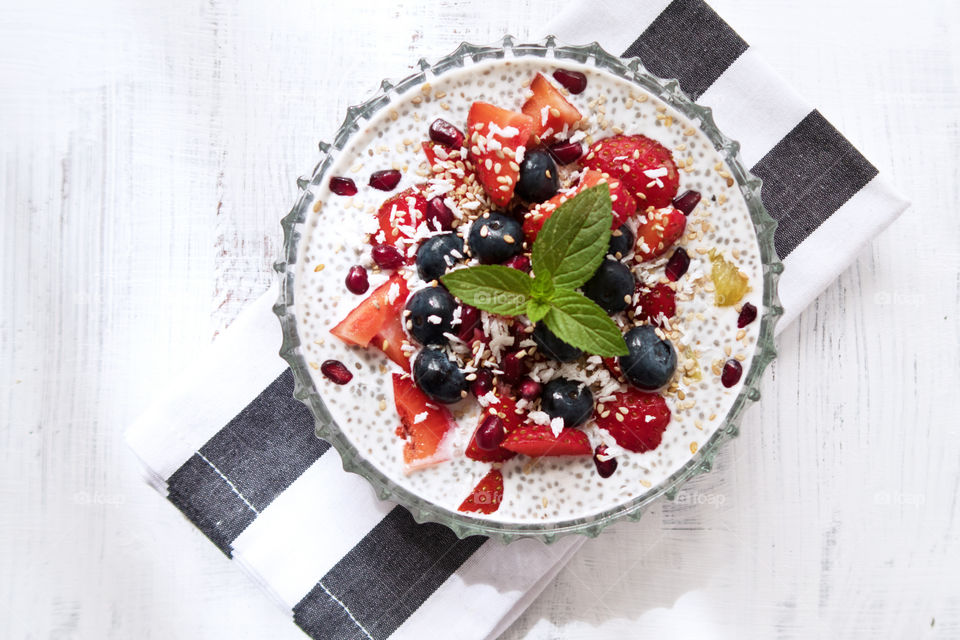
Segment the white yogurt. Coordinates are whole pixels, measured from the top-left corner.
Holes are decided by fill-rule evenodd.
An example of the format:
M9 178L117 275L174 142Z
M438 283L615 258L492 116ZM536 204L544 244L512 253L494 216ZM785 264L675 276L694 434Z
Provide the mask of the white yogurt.
M518 111L530 92L525 87L538 71L548 76L558 67L549 60L522 58L480 63L430 79L431 92L411 90L384 109L348 142L327 175L353 177L360 192L351 198L330 194L326 184L314 194L315 204L302 230L295 282L296 315L305 359L311 364L314 382L339 426L357 449L391 481L435 504L455 510L491 466L461 455L477 425L477 403L471 398L453 407L459 425L449 441L452 460L408 475L403 472L402 441L395 432L400 421L394 407L390 373L400 370L376 349L348 347L328 332L364 298L349 293L343 285L347 270L356 263L372 268L366 234L376 230L375 213L388 194L366 186L371 172L397 167L404 175L395 192L425 181L429 175L420 146L433 119L442 118L465 130L468 107L478 99ZM658 449L638 455L611 445L620 465L609 479L599 477L590 456L531 459L521 455L503 464L504 494L500 508L486 519L516 523L548 523L592 515L624 504L649 491L682 467L719 427L740 390L743 381L727 390L711 368L714 362L740 355L744 372L749 370L761 324L759 318L738 333L736 308L714 306L713 294L690 286L699 275L709 281L710 263L706 251L716 248L748 275L751 289L742 301L762 309L762 265L754 227L737 184L728 187L728 169L708 138L681 114L627 81L598 69L563 60L561 67L582 71L589 77L586 91L566 98L584 114L585 143L620 133L647 135L672 150L680 171L680 192L695 188L704 198L688 219L687 234L680 242L691 256L690 268L679 284L692 298L677 297L677 319L684 336L675 341L682 365L686 348L696 352L702 379L678 385L684 396L666 395L673 416ZM328 358L342 361L355 375L345 387L333 384L319 372L319 364ZM593 446L613 439L591 422L583 428ZM657 281L669 252L638 277ZM371 290L385 280L385 276L371 272Z

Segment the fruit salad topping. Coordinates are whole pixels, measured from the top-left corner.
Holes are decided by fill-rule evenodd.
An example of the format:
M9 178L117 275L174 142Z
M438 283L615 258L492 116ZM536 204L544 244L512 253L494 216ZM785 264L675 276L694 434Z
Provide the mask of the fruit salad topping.
M730 323L738 338L758 315L755 305L741 302L753 284L738 267L736 249L686 250L683 245L711 224L700 214L710 206L695 189L679 192L681 170L688 170L692 159L675 161L672 151L650 136L617 134L594 140L584 132L588 120L568 98L586 91L585 74L558 68L551 76L536 73L519 112L484 102L474 102L463 124L435 118L425 129L421 147L426 161L415 184L387 197L376 211L368 263L351 267L344 280L348 292L367 297L330 331L350 346L379 349L403 371L392 376L405 471L413 472L459 456L493 466L458 508L466 513L491 514L504 501L504 463L516 457L587 456L602 479L615 474L619 456L656 450L673 416L665 397L676 398L675 412L693 408L683 390L712 372L723 388L735 387L742 375L741 357L714 358L708 372L700 367L701 354L689 341L700 315L687 307L698 294L735 311ZM389 192L399 187L404 175L396 167L371 173L368 187ZM327 361L321 372L335 384L349 384L353 374L339 361ZM351 196L358 192L352 179L334 176L328 183L333 194ZM478 421L470 425L457 423L464 404L480 408ZM458 451L451 435L465 429L474 429ZM601 441L592 443L584 428L597 425ZM369 294L368 268L375 286Z

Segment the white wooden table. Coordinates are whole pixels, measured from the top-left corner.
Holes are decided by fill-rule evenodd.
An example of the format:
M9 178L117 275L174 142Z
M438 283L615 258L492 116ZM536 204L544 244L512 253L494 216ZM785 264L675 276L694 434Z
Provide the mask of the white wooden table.
M282 8L268 2L98 0L87 4L5 3L0 20L0 192L3 205L0 382L0 638L304 638L254 585L140 479L138 466L120 436L141 408L270 281L280 242L278 220L295 198L294 178L311 170L317 140L333 131L348 104L361 100L385 76L400 75L419 58L444 55L462 40L493 41L504 31L533 38L564 0L301 2ZM588 544L507 634L505 638L682 637L959 637L960 633L960 550L958 394L960 387L960 173L960 7L952 0L922 0L908 5L890 0L714 0L714 6L803 94L812 100L915 204L859 258L780 339L780 358L764 384L762 406L748 414L741 437L723 452L714 472L691 483L681 502L657 506L641 523L620 525Z

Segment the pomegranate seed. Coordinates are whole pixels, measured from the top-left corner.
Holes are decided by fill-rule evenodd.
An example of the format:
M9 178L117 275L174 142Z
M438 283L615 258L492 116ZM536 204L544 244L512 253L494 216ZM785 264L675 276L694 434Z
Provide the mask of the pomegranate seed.
M586 75L580 72L572 71L562 69L558 69L553 72L553 78L573 94L579 94L583 92L587 85L587 80Z
M394 246L386 244L377 244L372 247L371 252L372 258L377 265L384 269L395 269L400 267L404 262L403 254Z
M345 283L347 288L350 292L358 295L366 292L369 287L367 272L365 268L359 265L351 267L345 279Z
M469 305L461 304L460 321L459 329L456 336L468 343L472 337L474 329L480 324L480 313L478 309Z
M465 137L463 133L456 127L452 124L442 119L438 118L432 122L429 128L429 137L434 142L453 149L458 149L462 147Z
M541 384L531 379L526 379L519 385L519 391L521 398L531 401L540 396L541 392Z
M606 458L607 452L607 446L602 444L596 447L593 459L599 475L603 478L608 478L617 470L618 463L615 457Z
M428 203L425 215L425 219L428 225L428 229L435 230L438 223L441 230L451 230L454 217L452 210L446 205L442 196L434 196Z
M583 148L579 142L564 141L556 143L548 147L548 151L560 165L564 165L569 164L579 159L583 153Z
M352 379L353 375L341 361L331 359L323 362L320 368L323 375L338 385L343 385L348 383Z
M512 257L503 265L505 266L530 273L531 265L530 258L524 254L519 254Z
M737 327L741 328L745 327L755 320L757 316L757 308L749 302L744 304L738 318Z
M688 190L674 199L672 203L675 208L679 210L685 215L689 215L702 198L700 192L693 190Z
M391 191L399 184L401 177L401 173L399 170L391 169L378 171L371 174L369 181L369 186L382 191Z
M349 178L335 176L330 178L329 185L332 192L337 195L346 196L352 196L357 194L358 190L353 180Z
M687 272L690 263L690 259L684 248L680 247L675 250L665 267L665 275L671 281L676 282Z
M732 359L728 359L724 365L721 375L721 381L724 387L729 388L738 383L742 375L742 366L739 361Z
M498 415L488 415L481 423L475 435L476 444L482 451L493 451L497 449L504 439L506 435L504 428L503 420Z
M493 389L493 373L487 369L481 369L476 372L476 378L471 385L471 393L478 398L485 395Z
M512 384L517 384L527 373L528 369L526 360L518 357L516 352L511 352L504 355L500 363L500 368L503 372L502 376L505 382Z

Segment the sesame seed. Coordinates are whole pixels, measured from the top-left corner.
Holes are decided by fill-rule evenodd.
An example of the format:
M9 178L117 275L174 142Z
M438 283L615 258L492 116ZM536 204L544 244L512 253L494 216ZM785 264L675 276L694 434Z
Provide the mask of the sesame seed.
M504 241L509 244L511 244L515 243L515 240L511 235L507 234L504 237Z

